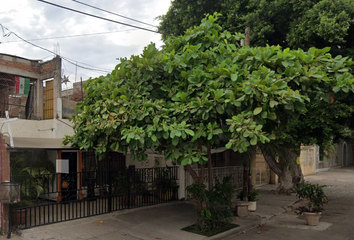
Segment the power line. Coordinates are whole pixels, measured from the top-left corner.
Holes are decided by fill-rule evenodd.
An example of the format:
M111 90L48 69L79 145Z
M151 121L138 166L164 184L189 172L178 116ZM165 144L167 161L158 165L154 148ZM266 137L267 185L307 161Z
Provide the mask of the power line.
M102 9L88 4L75 0L71 0L73 1L80 4L91 7L92 8L103 11L104 12L106 12L120 17L134 21L140 23L154 27L156 27L156 28L158 27L151 24L146 23L135 19L131 18L118 14L111 12L107 10Z
M8 37L12 34L14 35L23 41L33 46L41 49L51 53L62 58L64 60L78 67L88 70L99 72L110 73L110 71L103 70L92 68L85 67L77 64L75 61L57 54L54 52L50 50L32 43L21 37L4 26L0 23L0 25L4 34L3 33L3 37ZM8 30L9 32L10 33L5 33L4 29ZM88 64L80 63L86 65L90 66ZM101 69L103 69L102 67Z
M85 36L99 35L106 34L121 32L131 31L135 31L138 29L128 29L126 30L115 31L109 32L103 32L99 33L85 34L74 35L66 36L50 37L46 38L30 39L27 41L36 41L47 40L56 39L69 38ZM19 42L22 40L16 40L12 41L5 41L2 43L10 43Z
M96 18L112 22L131 27L155 33L159 33L156 31L145 28L132 25L120 22L110 19L105 18L91 14L80 11L66 7L52 3L42 0L36 0L38 1L55 6L61 8L78 13L82 14Z

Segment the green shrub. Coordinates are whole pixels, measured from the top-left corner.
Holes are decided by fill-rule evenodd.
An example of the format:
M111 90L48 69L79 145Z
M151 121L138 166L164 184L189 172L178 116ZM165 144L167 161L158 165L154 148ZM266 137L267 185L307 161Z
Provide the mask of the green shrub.
M251 189L248 194L248 201L258 201L258 196L260 195L258 190L256 189ZM242 202L243 200L243 191L241 191L237 194L237 198L241 200Z
M299 213L306 212L319 212L323 211L323 205L328 203L328 198L325 193L323 189L326 186L322 185L322 186L318 184L312 184L308 182L301 182L295 190L296 196L301 199L304 199L309 201L307 205L307 206L300 207L297 209Z
M231 176L229 176L224 178L221 183L217 178L216 180L214 189L210 190L206 190L206 188L204 184L195 183L188 187L187 188L188 191L192 196L195 202L195 210L198 217L196 225L196 230L203 232L207 232L219 227L225 225L231 221L233 215L231 207L233 192L234 194L234 188L231 182Z

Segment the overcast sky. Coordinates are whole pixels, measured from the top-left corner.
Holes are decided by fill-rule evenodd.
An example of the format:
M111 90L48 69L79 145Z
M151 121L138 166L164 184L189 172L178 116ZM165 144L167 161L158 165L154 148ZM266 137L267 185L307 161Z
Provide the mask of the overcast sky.
M80 81L81 75L84 80L106 74L112 71L118 62L117 58L125 57L129 58L132 55L138 55L142 53L143 48L151 42L155 42L158 48L162 45L160 34L137 29L84 15L53 6L36 0L0 0L0 23L14 33L9 35L9 31L0 27L0 53L8 54L35 60L49 60L53 58L54 54L31 45L18 38L15 34L32 43L56 53L84 67L96 69L102 69L108 72L98 72L77 67L76 81ZM166 13L170 4L170 0L122 0L118 1L110 0L78 0L78 1L133 19L156 26L159 22L154 18ZM152 30L157 30L157 28L101 11L78 3L71 0L45 0L49 2L116 21ZM75 82L76 65L62 60L62 70L71 82ZM68 88L63 85L63 89Z

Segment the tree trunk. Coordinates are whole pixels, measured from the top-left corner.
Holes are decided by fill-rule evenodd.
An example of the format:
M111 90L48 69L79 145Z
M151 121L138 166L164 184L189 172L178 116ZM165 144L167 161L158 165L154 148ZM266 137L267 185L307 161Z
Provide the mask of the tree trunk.
M249 170L248 163L244 163L243 166L243 199L241 200L246 201L248 201L248 195L250 188L249 190L249 186L248 182L249 178L248 176Z
M195 170L194 171L190 165L186 165L185 167L186 171L190 174L192 178L195 183L203 183L204 179L204 165L202 165L201 173L201 177L200 175L199 177Z
M212 190L213 188L213 176L212 165L211 152L211 148L210 145L207 149L208 166L208 178L209 190Z
M270 154L262 148L261 149L263 155L270 168L279 178L279 182L280 184L277 190L280 193L286 194L290 194L299 182L303 181L303 176L300 164L297 163L297 160L300 155L300 146L290 145L283 145L280 147L284 148L282 151L286 152L287 159L278 159L278 154Z
M287 166L284 166L284 170L282 172L279 176L279 180L280 184L277 190L279 193L286 194L290 194L297 185L299 183L303 181L303 176L300 164L297 164L297 163L296 159L292 159L294 160L288 162Z

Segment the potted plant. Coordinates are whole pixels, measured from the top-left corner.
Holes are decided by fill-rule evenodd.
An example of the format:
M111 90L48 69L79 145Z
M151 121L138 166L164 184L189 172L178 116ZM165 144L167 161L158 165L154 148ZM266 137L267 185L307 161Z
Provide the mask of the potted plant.
M321 216L323 209L324 211L323 205L328 203L328 198L325 193L323 188L325 187L324 185L314 184L307 182L301 182L295 189L296 196L300 199L303 199L308 201L306 205L297 208L297 214L304 214L306 220L308 225L313 226L318 225L320 216Z
M247 203L249 212L250 211L256 211L256 206L257 206L256 202L258 201L258 196L260 195L258 190L256 189L251 189L248 193L248 201ZM242 201L244 201L243 192L244 191L240 191L237 195L237 198L241 200Z

